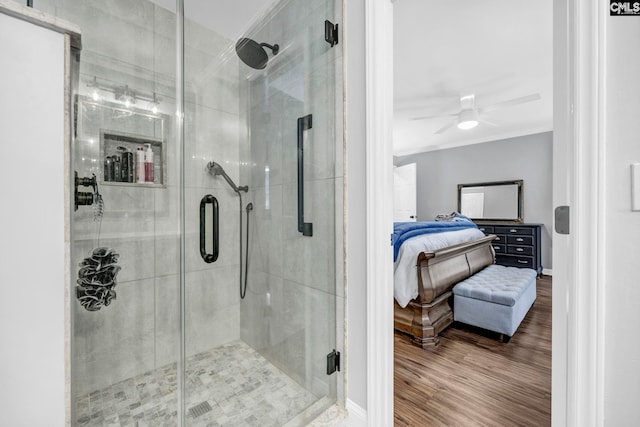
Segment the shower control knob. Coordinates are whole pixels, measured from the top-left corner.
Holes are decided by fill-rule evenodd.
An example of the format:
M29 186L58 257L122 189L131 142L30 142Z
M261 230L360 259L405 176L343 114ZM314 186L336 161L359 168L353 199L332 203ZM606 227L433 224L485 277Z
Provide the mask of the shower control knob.
M75 205L77 206L81 206L92 205L94 200L92 192L77 192L76 194L75 201Z

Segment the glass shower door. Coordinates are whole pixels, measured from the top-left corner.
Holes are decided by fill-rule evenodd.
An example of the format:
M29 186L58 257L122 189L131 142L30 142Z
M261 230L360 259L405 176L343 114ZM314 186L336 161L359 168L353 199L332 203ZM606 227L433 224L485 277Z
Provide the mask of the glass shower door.
M179 315L180 264L179 167L181 160L175 132L176 54L176 13L148 1L110 0L34 0L35 8L78 25L82 32L82 50L77 58L77 86L74 91L69 197L71 201L71 297L71 410L72 426L109 425L176 425L179 399L178 389L180 336Z
M341 2L337 8L333 1L305 0L266 1L257 9L254 2L240 1L227 10L203 0L185 0L184 188L185 202L185 425L252 425L261 426L303 425L336 401L338 372L327 374L336 360L336 304L342 288L342 92L337 89L342 56L341 46L325 42L325 20L337 22L341 13ZM212 252L214 240L218 242L217 260L208 263L200 248L201 238L205 243L204 255ZM218 230L214 237L213 214L216 205ZM201 226L200 205L206 206Z

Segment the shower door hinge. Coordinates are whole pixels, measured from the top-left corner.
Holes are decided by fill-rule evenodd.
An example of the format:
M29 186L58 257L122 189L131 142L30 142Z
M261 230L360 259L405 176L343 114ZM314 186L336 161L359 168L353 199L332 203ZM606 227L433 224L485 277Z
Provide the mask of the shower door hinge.
M336 352L335 348L332 352L327 355L327 375L330 375L337 371L340 371L340 352Z
M329 43L331 47L334 47L337 43L338 45L338 24L334 24L329 21L330 20L325 20L325 40Z

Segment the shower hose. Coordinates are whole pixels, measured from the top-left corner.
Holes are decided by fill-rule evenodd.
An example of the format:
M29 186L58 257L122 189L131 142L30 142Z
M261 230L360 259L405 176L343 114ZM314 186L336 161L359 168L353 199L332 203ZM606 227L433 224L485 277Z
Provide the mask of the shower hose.
M240 295L241 299L245 299L247 284L248 263L249 223L249 213L253 206L250 202L246 208L247 212L246 227L246 235L244 259L244 282L243 279L243 239L242 224L243 220L242 215L243 207L242 196L238 191L240 207L239 213L240 221L239 246L240 264L239 281Z

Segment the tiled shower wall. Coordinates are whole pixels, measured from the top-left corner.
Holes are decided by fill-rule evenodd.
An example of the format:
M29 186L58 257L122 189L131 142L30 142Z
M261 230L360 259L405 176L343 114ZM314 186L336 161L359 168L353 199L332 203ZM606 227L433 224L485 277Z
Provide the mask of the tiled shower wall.
M90 97L93 90L85 84L94 77L101 81L149 93L156 92L161 100L159 109L165 120L154 119L138 114L105 113L108 109L93 110L89 104L80 106L74 168L81 176L102 175L102 160L99 154L99 130L103 129L140 135L166 138L167 185L162 188L109 185L99 185L105 204L104 215L99 232L90 207L82 207L73 214L72 269L98 245L111 247L120 254L117 297L110 305L96 312L90 312L74 303L74 387L77 394L90 392L177 360L179 345L179 311L180 155L174 122L176 51L174 14L147 1L111 0L107 1L37 0L34 7L79 25L82 29L83 48L80 63L80 94ZM221 163L235 181L238 177L239 146L246 134L239 125L238 64L236 57L226 54L234 43L188 21L185 25L185 207L187 356L239 338L240 333L238 283L238 201L225 182L206 173L205 166L211 159ZM220 206L220 255L216 263L204 264L199 253L199 202L206 193L217 196ZM139 100L134 108L150 110L151 104ZM100 91L104 101L113 102L113 93Z
M281 46L281 52L271 59L264 72L249 72L241 66L241 91L246 91L247 108L241 110L249 124L249 142L241 148L241 181L249 183L254 207L251 219L248 290L246 299L241 304L241 338L277 366L317 396L334 396L337 375L326 376L326 355L335 348L342 346L342 321L336 326L336 319L342 319L344 302L343 281L343 169L342 84L335 84L342 81L342 45L332 47L324 40L324 21L341 22L342 8L334 6L332 0L313 2L313 7L306 0L288 0L281 3L249 36L255 40ZM297 231L297 118L313 114L313 128L305 132L304 151L305 222L313 222L313 237L306 237Z
M218 162L238 185L245 185L239 179L239 147L246 138L245 126L241 126L239 114L240 103L237 73L239 62L234 51L235 41L227 40L196 24L187 23L185 29L185 88L187 99L185 123L186 135L185 167L186 245L186 347L187 355L199 353L229 341L239 339L240 321L240 300L238 286L239 262L239 199L224 180L205 172L206 165L211 161ZM207 265L199 255L199 206L201 198L209 193L217 198L219 205L220 252L217 261Z

